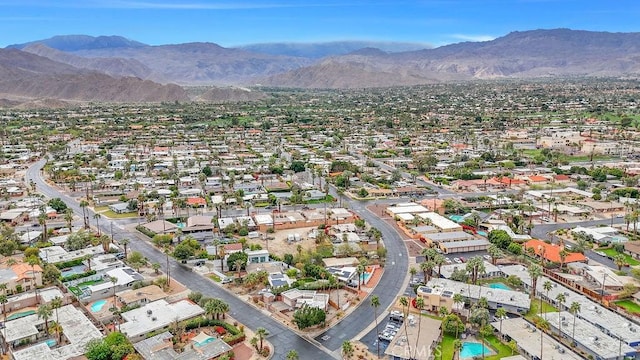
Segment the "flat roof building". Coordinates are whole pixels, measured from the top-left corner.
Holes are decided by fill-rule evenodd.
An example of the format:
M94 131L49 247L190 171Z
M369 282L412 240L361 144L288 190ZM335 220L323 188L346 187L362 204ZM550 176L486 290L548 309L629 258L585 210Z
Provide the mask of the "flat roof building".
M530 298L528 294L517 291L478 286L441 278L440 279L432 278L426 285L418 287L417 294L425 300L425 307L431 306L431 310L438 311L440 307L445 306L448 310L452 310L453 295L458 293L471 302L476 302L482 297L486 298L490 309L504 308L507 311L514 313L526 313L530 307ZM444 302L440 301L445 298Z
M42 341L33 346L13 352L13 360L32 360L37 359L60 360L64 360L83 355L86 351L85 347L90 340L102 338L102 334L84 314L72 305L66 305L58 309L58 319L59 323L62 328L62 332L70 344L58 347L49 347L44 339L49 338L49 334L44 334L39 329L43 327L44 320L36 314L30 315L14 320L6 322L6 330L0 333L1 334L6 334L6 340L15 346L19 345L21 341L27 339L32 342ZM51 322L55 321L55 315L47 320Z
M612 337L606 334L592 324L580 318L576 318L575 325L575 339L574 336L574 319L571 313L564 311L559 313L546 313L546 318L552 330L557 333L559 328L559 323L561 323L562 336L569 340L574 339L580 349L590 354L594 359L611 360L621 360L628 357L635 358L637 354L637 350L617 338Z
M163 299L146 304L147 305L122 313L122 317L125 322L120 325L120 331L128 337L133 343L143 339L146 334L161 329L166 328L175 321L181 321L190 319L205 313L201 307L186 300L183 300L170 304Z
M215 359L231 351L232 347L227 344L220 338L214 338L202 332L195 337L184 347L183 351L179 353L174 350L174 346L172 341L173 335L167 331L134 344L136 350L145 360L204 360Z
M520 353L527 358L534 359L551 359L574 360L582 359L583 358L554 339L547 334L543 333L532 324L527 321L523 318L517 317L494 322L490 324L498 331L502 330L502 335L506 337L507 341L514 340L517 344ZM542 354L541 351L541 341L542 343Z

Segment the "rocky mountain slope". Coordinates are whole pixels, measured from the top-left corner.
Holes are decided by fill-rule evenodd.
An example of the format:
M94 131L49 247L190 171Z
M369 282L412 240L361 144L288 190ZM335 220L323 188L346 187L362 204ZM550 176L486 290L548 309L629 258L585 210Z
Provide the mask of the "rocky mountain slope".
M67 64L60 63L44 57L15 49L0 49L0 97L8 100L31 101L35 99L52 99L76 101L131 102L185 101L189 99L182 88L176 85L162 85L153 82L132 77L115 78L102 73L77 68Z
M317 64L260 80L263 84L273 86L314 87L363 87L407 85L440 81L475 79L518 78L582 76L615 76L640 74L640 33L614 33L579 31L564 29L516 32L488 42L466 42L432 49L392 54L373 51L359 52L326 59Z

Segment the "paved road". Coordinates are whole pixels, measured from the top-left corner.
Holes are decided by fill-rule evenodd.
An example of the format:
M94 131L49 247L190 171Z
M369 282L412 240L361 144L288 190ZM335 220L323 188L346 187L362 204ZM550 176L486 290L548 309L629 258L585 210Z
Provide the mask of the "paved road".
M287 352L291 349L296 349L301 359L320 359L335 358L335 356L304 338L270 317L270 315L257 309L218 286L213 284L207 279L193 272L188 268L169 258L170 276L174 278L189 288L200 292L209 297L217 297L228 303L231 309L230 315L246 326L254 330L259 327L264 327L270 334L267 338L275 348L274 359L285 359ZM130 250L139 251L152 262L157 262L166 267L167 260L164 254L145 241L136 233L129 232L118 225L114 225L114 236L115 240L130 239ZM40 170L46 161L42 160L32 165L27 171L26 176L27 184L31 179L35 182L38 190L49 198L59 197L77 214L82 218L82 210L76 201L65 194L50 186L43 181ZM103 221L99 224L102 232L109 233L110 222ZM90 220L93 214L88 208ZM369 319L368 324L373 319Z
M378 295L381 305L377 312L381 313L392 304L398 294L404 291L402 285L408 273L408 256L407 249L400 235L388 224L377 215L367 210L365 206L376 203L375 201L363 202L353 200L343 195L343 202L371 225L379 229L382 233L387 253L385 272L371 295ZM340 348L344 340L349 340L355 337L370 324L375 320L368 297L346 318L338 324L315 338L326 347L334 351ZM332 188L332 196L339 196Z

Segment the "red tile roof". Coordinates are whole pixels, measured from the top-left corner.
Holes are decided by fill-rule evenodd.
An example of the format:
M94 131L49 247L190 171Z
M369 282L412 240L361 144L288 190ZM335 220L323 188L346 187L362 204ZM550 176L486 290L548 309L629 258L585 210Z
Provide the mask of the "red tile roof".
M561 263L560 255L561 247L557 245L553 244L549 244L543 241L537 239L533 239L524 243L525 250L533 247L535 254L539 256L541 252L544 252L544 258L549 261L557 263ZM585 262L586 258L583 254L579 253L568 253L565 259L564 263L581 262Z

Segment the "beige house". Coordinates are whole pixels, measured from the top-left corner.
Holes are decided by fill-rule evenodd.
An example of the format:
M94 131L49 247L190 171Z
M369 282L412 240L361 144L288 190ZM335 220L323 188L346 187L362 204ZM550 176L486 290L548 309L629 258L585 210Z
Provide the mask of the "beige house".
M37 264L32 267L31 265L24 263L17 264L8 266L4 265L0 269L0 282L7 285L6 293L15 293L32 290L34 286L42 286L42 268Z

